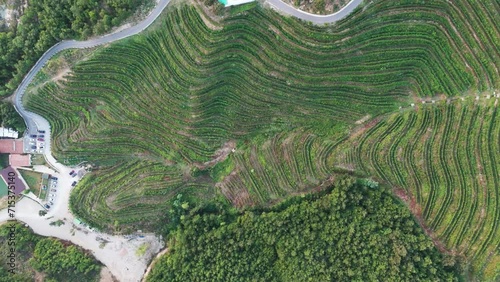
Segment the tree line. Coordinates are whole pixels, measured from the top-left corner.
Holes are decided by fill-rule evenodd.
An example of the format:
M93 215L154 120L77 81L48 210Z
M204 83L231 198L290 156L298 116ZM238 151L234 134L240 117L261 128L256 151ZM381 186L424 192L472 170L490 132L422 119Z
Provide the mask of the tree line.
M222 213L196 214L183 218L178 229L170 234L169 251L155 266L147 281L425 281L457 281L459 278L454 258L441 255L416 222L407 208L386 191L376 185L365 186L366 182L357 182L351 178L344 178L336 183L330 192L322 196L310 196L294 198L268 211L245 211L235 218Z
M54 238L46 238L32 232L32 230L20 223L13 223L9 222L0 226L0 282L14 281L18 282L33 281L35 275L35 271L42 273L45 277L44 281L48 282L63 281L99 281L99 273L102 265L94 259L94 257L87 253L81 248L66 241L62 241ZM10 273L8 268L7 261L10 248L15 248L15 274Z
M38 59L46 50L59 41L66 39L84 39L95 34L101 34L116 26L133 13L138 6L148 0L60 0L56 1L48 0L31 0L18 21L12 21L10 26L0 32L0 96L8 95L15 89L25 75Z
M15 130L19 132L19 136L23 136L22 135L26 128L24 121L21 116L17 113L14 107L11 103L4 102L0 102L0 127L9 128Z

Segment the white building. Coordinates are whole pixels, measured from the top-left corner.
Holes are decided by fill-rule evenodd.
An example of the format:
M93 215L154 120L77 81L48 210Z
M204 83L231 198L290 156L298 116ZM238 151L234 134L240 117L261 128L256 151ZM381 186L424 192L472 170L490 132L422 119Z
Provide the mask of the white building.
M247 3L253 2L256 0L219 0L220 3L224 4L225 8L226 7L232 6L239 5Z
M19 134L17 131L12 130L8 128L6 128L0 127L0 137L4 137L15 138L17 139Z

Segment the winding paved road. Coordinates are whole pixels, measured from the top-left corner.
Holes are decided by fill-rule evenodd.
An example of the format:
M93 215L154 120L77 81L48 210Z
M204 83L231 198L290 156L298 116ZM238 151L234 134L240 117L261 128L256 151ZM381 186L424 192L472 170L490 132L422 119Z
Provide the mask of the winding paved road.
M270 4L271 7L280 11L284 13L298 18L307 21L309 21L315 24L324 24L333 23L342 19L346 17L351 13L364 1L362 0L352 0L345 6L337 12L329 15L318 15L312 14L302 11L279 0L266 0L266 2Z
M19 86L14 93L14 105L27 124L28 134L36 134L36 128L49 128L48 122L42 117L37 114L29 112L25 109L22 102L22 98L28 86L36 75L51 57L63 50L77 48L89 48L109 43L138 34L145 29L150 26L168 4L171 0L159 0L157 5L148 17L139 23L133 26L114 33L86 41L66 40L56 44L46 51L24 78ZM316 24L333 23L346 17L364 1L362 0L352 0L344 7L339 11L330 15L315 15L297 9L279 0L266 0L272 7L282 12L307 21L310 21ZM47 130L44 152L49 163L55 167L56 160L52 157L50 147L50 134Z
M127 246L135 244L120 236L102 234L97 236L108 238L112 243L104 247L85 231L75 231L71 224L73 217L68 208L71 183L74 179L67 173L73 169L58 162L51 154L50 124L46 119L39 115L28 111L23 107L22 98L29 84L51 57L63 50L75 48L88 48L116 41L139 33L151 25L169 3L171 0L158 0L157 5L148 17L139 23L131 27L103 36L85 41L66 40L56 44L46 51L24 78L14 93L13 100L16 109L26 122L27 128L26 135L38 134L37 130L45 130L45 147L42 152L51 168L56 171L47 171L59 177L59 182L55 202L46 216L42 218L37 214L41 208L39 203L25 198L19 201L16 213L16 218L30 225L36 233L46 236L52 236L72 241L72 242L92 251L97 258L106 265L119 281L138 281L147 266L145 258L136 258L132 250L127 250ZM296 9L278 0L266 0L272 7L285 13L316 24L331 23L339 20L345 17L361 4L363 0L353 0L337 13L324 16L310 14ZM144 240L148 240L152 252L158 252L161 242L152 235L147 235ZM63 219L67 224L58 227L50 226L49 220ZM7 211L3 210L0 216L0 223L8 220Z
M89 40L85 41L67 40L59 42L46 51L24 78L14 93L14 104L17 110L24 119L30 132L37 133L32 131L37 123L41 125L48 125L45 119L37 114L26 111L22 103L22 98L28 86L36 75L47 62L51 58L56 54L63 50L77 48L81 49L94 47L119 40L128 37L135 35L142 31L152 24L156 18L160 15L164 8L169 4L170 0L159 0L157 5L146 19L135 25L117 32ZM49 134L47 131L46 136L46 146L45 155L49 158L48 162L55 161L50 154L50 143Z

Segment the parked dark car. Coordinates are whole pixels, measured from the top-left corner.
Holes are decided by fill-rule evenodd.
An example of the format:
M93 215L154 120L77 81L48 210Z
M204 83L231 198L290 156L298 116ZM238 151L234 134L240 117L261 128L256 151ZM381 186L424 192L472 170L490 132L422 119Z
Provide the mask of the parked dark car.
M75 172L75 170L72 170L69 174L69 175L73 175Z
M38 133L43 133L44 135L45 131L46 130L38 130Z
M50 209L50 206L47 204L46 203L44 207L47 209Z
M34 146L31 146L31 149L36 149L38 147Z
M38 136L36 135L30 135L31 138L36 138Z
M56 177L52 177L53 180L58 180L58 178Z
M74 181L71 185L72 187L76 186L77 182L78 181Z
M43 138L44 138L44 135L38 135L38 137Z
M40 141L44 141L44 139L43 138L39 138L36 140Z

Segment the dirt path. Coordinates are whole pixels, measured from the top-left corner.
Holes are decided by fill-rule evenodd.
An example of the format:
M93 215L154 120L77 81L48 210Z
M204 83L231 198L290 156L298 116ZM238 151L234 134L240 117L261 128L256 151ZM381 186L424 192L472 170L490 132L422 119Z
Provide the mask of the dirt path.
M145 282L147 277L151 270L154 266L157 261L158 261L160 257L167 253L169 249L167 248L165 248L165 249L156 255L156 256L151 262L143 276L142 282Z

